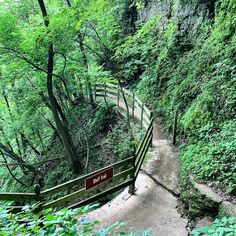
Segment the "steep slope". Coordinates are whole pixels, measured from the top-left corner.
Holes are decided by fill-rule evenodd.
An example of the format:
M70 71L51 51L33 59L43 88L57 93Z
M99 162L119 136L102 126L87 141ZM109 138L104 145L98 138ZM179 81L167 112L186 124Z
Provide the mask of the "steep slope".
M236 5L235 0L202 0L190 1L178 0L172 1L168 0L158 1L140 1L138 6L139 18L137 24L136 33L128 37L121 46L117 48L116 58L121 61L122 77L131 84L137 93L154 108L156 116L164 124L166 133L172 133L175 114L178 113L177 136L177 142L180 146L181 166L181 196L186 204L190 218L195 219L199 214L200 205L194 206L189 202L195 197L191 195L189 176L193 175L197 181L205 183L226 200L234 202L236 195L236 146L235 137L236 121L235 117L236 89L236 29L235 25ZM211 212L207 207L201 214L217 215L218 211Z
M182 164L182 186L185 186L189 173L193 173L200 180L213 182L214 187L219 189L227 195L235 196L236 186L235 126L236 78L236 53L235 49L236 45L235 20L236 6L235 0L211 1L195 1L189 2L181 0L175 1L160 1L148 2L140 12L140 19L145 20L134 35L130 36L117 50L117 58L123 58L123 74L126 79L136 83L136 91L154 107L157 116L163 120L167 131L172 132L174 115L176 111L179 117L178 126L178 142L184 144L181 148Z

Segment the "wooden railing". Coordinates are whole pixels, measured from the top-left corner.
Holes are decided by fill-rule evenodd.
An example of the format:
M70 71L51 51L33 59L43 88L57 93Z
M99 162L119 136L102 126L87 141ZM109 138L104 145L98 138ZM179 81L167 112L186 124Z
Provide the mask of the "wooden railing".
M135 93L123 88L116 84L106 83L96 83L94 86L94 90L95 100L101 97L117 104L117 106L123 114L127 113L126 101L128 104L128 110L130 117L140 123L140 128L143 129L147 129L149 126L151 122L153 115L151 111L149 109L135 94Z
M127 158L114 164L101 169L94 172L77 178L43 191L42 192L37 184L35 187L35 193L0 193L0 200L22 202L30 204L34 202L39 202L40 209L63 207L76 208L91 203L117 191L129 186L129 193L134 195L135 189L135 182L142 165L148 149L152 142L153 134L153 116L151 111L147 108L145 104L140 101L135 94L114 84L105 83L103 84L99 83L94 85L93 89L95 99L104 99L116 104L120 112L125 116L129 113L129 117L139 123L142 130L145 131L141 141L133 157ZM22 206L11 207L12 209L17 210L21 209ZM65 191L70 193L65 194Z

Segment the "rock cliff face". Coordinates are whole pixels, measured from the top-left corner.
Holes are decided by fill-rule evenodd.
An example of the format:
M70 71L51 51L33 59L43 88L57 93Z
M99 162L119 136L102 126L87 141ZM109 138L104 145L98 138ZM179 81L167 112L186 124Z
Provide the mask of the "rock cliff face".
M149 90L150 94L146 95L149 100L155 97L154 103L158 116L163 118L163 123L168 123L168 132L172 131L173 112L178 107L179 113L178 134L193 144L181 151L182 164L181 191L181 198L184 204L191 223L196 223L197 218L212 217L223 214L224 215L235 216L236 207L233 201L217 197L209 186L196 183L186 182L187 176L194 170L199 174L198 178L204 182L216 183L215 187L224 192L226 188L235 197L235 190L230 190L227 186L231 179L227 179L227 173L216 179L221 175L221 171L217 171L215 164L211 172L207 172L217 158L221 159L223 164L228 157L234 164L235 158L235 152L226 155L226 151L216 155L211 151L220 149L219 140L224 142L233 149L230 139L234 134L219 136L225 133L224 128L217 129L235 118L230 115L224 116L230 109L225 109L223 104L232 99L235 105L235 98L229 94L231 89L235 90L235 51L236 39L235 22L236 0L148 0L138 14L140 20L145 22L155 16L159 16L158 28L161 33L149 43L151 51L157 49L157 56L147 60L148 67L140 76L141 80L139 89L143 91ZM205 139L201 132L206 129L211 139ZM212 123L217 124L211 131L207 127ZM173 26L172 34L166 32ZM235 177L233 177L232 186L235 186ZM172 40L170 44L164 43L170 39ZM224 90L219 88L225 84ZM209 117L204 117L208 111ZM227 170L233 174L233 169ZM147 55L151 58L151 52ZM217 173L209 177L213 172ZM225 92L225 95L218 95ZM218 111L222 112L222 117ZM220 170L221 166L217 164Z
M210 21L214 22L215 10L217 6L217 0L157 0L149 1L146 2L144 9L139 11L139 18L144 21L145 21L158 14L161 18L161 21L163 26L170 20L175 20L178 26L178 33L180 37L186 37L194 38L198 36L198 31L201 25L206 21Z

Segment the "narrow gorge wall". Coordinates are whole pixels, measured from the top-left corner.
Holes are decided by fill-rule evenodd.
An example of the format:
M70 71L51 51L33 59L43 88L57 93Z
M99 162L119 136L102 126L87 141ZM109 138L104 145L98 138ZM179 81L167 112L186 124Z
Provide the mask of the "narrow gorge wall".
M173 120L176 110L178 114L178 144L183 144L180 149L182 167L181 168L181 185L184 193L191 192L189 177L193 173L197 182L206 184L226 200L234 204L236 196L236 168L234 164L236 160L235 130L236 126L235 118L236 88L236 17L236 0L157 0L155 1L143 1L143 7L138 10L139 19L144 22L144 26L139 30L134 39L130 55L136 59L134 68L139 68L139 74L136 89L148 102L152 104L156 115L163 123L168 134L173 132ZM196 194L188 197L187 205L193 204ZM211 214L215 217L218 213L218 205L216 203L216 210ZM152 21L156 16L157 20Z
M209 23L210 21L214 22L215 12L217 5L217 0L158 0L154 0L152 1L146 1L144 8L139 11L139 17L142 21L146 21L152 17L156 15L160 15L163 27L171 18L175 20L178 27L178 37L187 37L194 38L200 36L197 34L201 25L205 22Z

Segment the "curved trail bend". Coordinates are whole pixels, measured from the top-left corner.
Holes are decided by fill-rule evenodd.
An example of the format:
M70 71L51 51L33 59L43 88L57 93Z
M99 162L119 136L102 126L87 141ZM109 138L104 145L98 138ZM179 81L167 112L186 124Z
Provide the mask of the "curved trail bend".
M146 164L142 165L142 171L140 172L136 181L136 190L135 195L132 196L128 194L128 190L127 188L115 198L97 210L91 212L86 216L93 220L98 219L102 222L101 228L112 224L118 221L125 221L136 230L148 229L150 228L154 236L187 236L188 234L186 229L187 225L187 219L183 219L177 211L178 203L177 195L179 194L179 157L173 151L171 146L168 141L162 133L159 125L155 123L154 131L153 146L149 152L150 157ZM139 112L134 113L138 116Z

